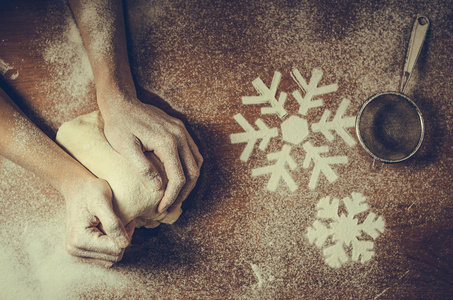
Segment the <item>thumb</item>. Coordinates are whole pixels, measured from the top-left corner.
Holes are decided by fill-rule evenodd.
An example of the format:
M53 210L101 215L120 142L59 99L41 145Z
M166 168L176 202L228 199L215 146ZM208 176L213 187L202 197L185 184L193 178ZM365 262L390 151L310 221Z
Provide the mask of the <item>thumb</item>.
M136 172L144 186L148 189L154 191L161 189L162 185L162 179L158 171L152 163L145 155L140 145L135 145L129 148L127 152L122 154L134 167Z
M129 244L130 240L129 235L121 221L114 212L112 207L107 206L100 209L96 214L100 222L100 229L117 244L120 248L126 248Z

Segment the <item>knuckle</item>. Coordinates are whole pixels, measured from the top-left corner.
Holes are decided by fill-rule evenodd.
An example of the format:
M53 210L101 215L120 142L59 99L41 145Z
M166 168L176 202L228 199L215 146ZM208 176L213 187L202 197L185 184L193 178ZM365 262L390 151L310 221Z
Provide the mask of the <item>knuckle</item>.
M185 136L186 130L185 125L180 119L176 119L176 117L173 121L174 126L172 127L172 131L176 136L180 137Z
M189 181L195 181L199 178L200 174L200 170L197 168L195 168L189 172Z
M176 126L181 128L185 128L185 125L182 120L176 118L175 117L174 122Z
M118 256L117 258L117 262L121 261L123 257L124 253L124 249Z
M180 138L185 136L185 127L181 127L177 126L175 129L175 132L176 136L180 137Z
M172 148L177 148L177 139L172 135L168 135L162 138L162 143L166 146Z
M82 239L80 234L77 234L74 230L70 230L66 240L66 247L67 251L69 249L72 251L76 251L76 249L81 247L83 244L83 239Z
M117 247L119 248L116 248L112 249L112 255L116 256L114 257L118 257L123 254L124 249Z
M65 244L65 248L68 253L73 256L77 256L77 248L72 244L71 243L71 242L67 240Z
M187 181L185 176L181 174L179 175L178 176L175 181L177 187L179 188L183 187L186 183Z

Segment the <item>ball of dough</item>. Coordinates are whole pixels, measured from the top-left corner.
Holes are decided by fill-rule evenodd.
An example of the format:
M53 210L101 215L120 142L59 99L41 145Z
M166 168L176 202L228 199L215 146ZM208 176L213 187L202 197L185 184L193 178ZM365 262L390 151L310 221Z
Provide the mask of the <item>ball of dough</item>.
M145 226L151 228L155 227L162 223L172 224L177 220L182 212L180 206L169 214L165 213L157 214L157 206L164 193L163 189L156 191L149 190L143 185L131 164L121 155L112 148L106 139L103 130L103 120L99 111L95 111L89 114L83 115L61 125L57 133L56 140L62 147L96 176L105 180L109 183L113 193L113 209L125 226L133 219L137 220L137 227ZM163 166L159 159L151 152L145 152L146 156L158 170L165 186L167 180Z

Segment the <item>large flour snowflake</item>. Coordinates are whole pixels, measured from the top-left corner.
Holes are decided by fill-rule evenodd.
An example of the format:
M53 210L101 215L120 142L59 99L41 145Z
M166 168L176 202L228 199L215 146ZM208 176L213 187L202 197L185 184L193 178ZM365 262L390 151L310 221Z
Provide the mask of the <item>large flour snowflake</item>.
M313 69L311 78L308 83L296 68L290 74L301 90L295 90L292 94L299 105L298 115L292 115L287 118L288 114L284 107L288 94L282 91L277 95L282 73L275 72L269 88L259 77L252 82L259 95L242 97L242 102L247 105L256 104L269 104L261 109L261 114L276 114L283 120L279 128L269 128L260 118L255 121L258 131L239 113L233 117L245 132L232 134L230 138L232 143L247 143L240 157L241 161L248 161L258 140L260 140L258 149L262 151L266 150L272 138L278 137L281 131L282 146L281 151L267 154L267 159L271 164L253 169L252 176L260 176L271 175L266 188L271 191L275 191L281 182L285 183L291 191L295 191L299 185L294 180L290 171L295 171L299 164L291 155L292 148L297 147L306 153L302 166L305 169L311 169L311 175L308 185L310 189L314 190L318 184L321 173L331 183L338 179L338 174L333 170L332 165L345 164L349 161L347 156L335 156L329 155L330 148L326 145L317 147L307 140L311 132L322 134L328 142L333 142L334 138L333 131L350 147L354 146L356 142L346 129L355 125L355 117L343 117L351 101L343 99L336 112L335 116L331 119L331 111L326 109L318 122L310 125L303 117L307 115L309 110L323 106L323 101L319 96L334 92L339 88L336 83L323 86L319 86L323 73L320 69Z
M315 244L319 249L324 248L323 253L327 264L332 267L337 268L349 261L357 261L364 263L372 258L374 254L373 248L375 243L368 238L376 239L385 229L385 220L381 217L376 218L374 212L369 212L364 221L360 224L357 216L367 211L370 208L366 202L366 197L359 193L352 193L350 197L346 197L342 200L346 208L347 214L339 214L339 200L335 198L331 201L330 196L321 199L317 205L317 219L307 230L307 236L310 243Z

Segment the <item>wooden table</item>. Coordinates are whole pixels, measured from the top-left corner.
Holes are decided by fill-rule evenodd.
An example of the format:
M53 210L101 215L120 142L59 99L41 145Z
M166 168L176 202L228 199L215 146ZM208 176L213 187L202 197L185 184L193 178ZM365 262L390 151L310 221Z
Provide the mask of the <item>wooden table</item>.
M140 100L164 108L169 114L183 118L206 159L197 188L184 205L185 211L176 224L151 230L136 229L133 244L114 269L104 270L78 263L64 252L64 202L61 195L38 177L0 157L0 263L0 298L81 298L180 299L204 298L221 299L345 299L453 299L453 269L452 112L452 29L450 1L373 4L356 1L338 1L332 5L320 1L205 1L176 1L127 1L127 21L131 62ZM1 86L40 128L53 138L60 123L96 109L94 86L76 27L67 6L59 1L18 1L0 1L0 46ZM334 131L332 141L314 129L325 111L331 111L330 121L344 104L344 118L354 118L364 101L375 93L397 89L413 21L418 13L427 15L432 22L422 53L406 92L421 108L426 126L426 137L419 152L410 160L376 170L371 167L372 160L359 145L353 127L333 127L353 138L349 143ZM274 96L286 95L286 118L260 112L269 103L244 105L241 97L259 95L252 83L259 77L267 90L270 86L276 71L282 75ZM240 158L246 143L231 143L231 135L245 131L234 117L238 113L257 131L256 119L261 119L275 135L264 150L255 145L249 157ZM296 94L307 97L291 75L295 68L308 83L314 70L322 71L318 86L330 86L331 92L313 97L324 101L301 113ZM275 163L271 158L287 158L276 153L288 149L293 162L282 169L286 177L272 185L270 174L252 176ZM322 157L344 157L329 165L334 175L320 174L317 182L310 184L311 178L326 160ZM309 154L328 149L317 163L309 162Z

